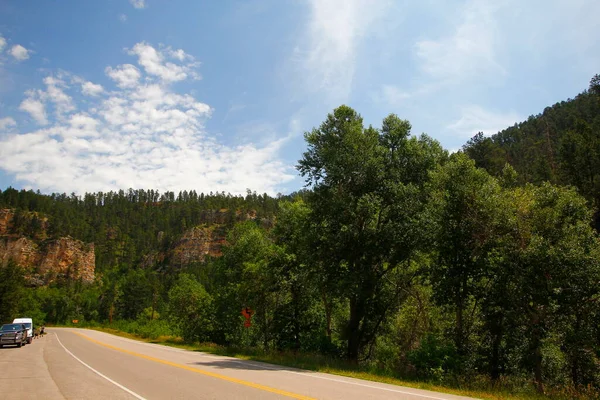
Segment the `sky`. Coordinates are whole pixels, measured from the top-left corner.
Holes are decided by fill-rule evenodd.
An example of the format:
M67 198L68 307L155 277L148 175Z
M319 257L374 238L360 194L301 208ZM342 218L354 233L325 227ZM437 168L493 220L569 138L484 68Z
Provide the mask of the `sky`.
M600 73L600 39L597 26L600 4L597 0L404 1L400 0L170 0L38 1L0 0L0 188L34 189L46 193L83 193L133 188L178 191L245 193L249 190L272 195L289 193L302 188L305 183L294 168L306 149L303 133L319 126L333 109L345 103L360 112L366 125L380 126L383 118L392 113L411 122L413 135L427 134L454 152L479 130L489 135L542 112L549 105L571 98L586 89L593 74Z

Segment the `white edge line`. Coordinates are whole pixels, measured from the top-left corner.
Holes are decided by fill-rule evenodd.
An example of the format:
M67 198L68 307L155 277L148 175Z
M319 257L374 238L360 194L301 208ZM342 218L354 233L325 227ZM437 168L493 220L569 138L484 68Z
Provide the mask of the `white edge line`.
M84 362L76 356L64 346L57 335L55 334L56 338L58 342L63 348L66 352L83 365L95 373L108 381L126 392L130 394L139 400L146 400L145 398L139 395L131 390L111 379L90 366Z

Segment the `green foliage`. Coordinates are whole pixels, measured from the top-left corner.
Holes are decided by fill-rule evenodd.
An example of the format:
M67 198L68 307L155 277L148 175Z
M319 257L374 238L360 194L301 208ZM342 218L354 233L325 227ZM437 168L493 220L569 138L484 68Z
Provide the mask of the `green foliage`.
M118 311L121 318L128 319L136 319L146 308L150 306L152 299L152 288L146 272L142 270L135 270L131 269L121 279L120 286L121 294L118 303Z
M499 177L505 164L509 162L519 175L519 183L523 184L527 182L538 184L548 181L554 184L576 186L582 195L593 202L596 207L600 206L599 160L600 104L599 75L595 75L591 80L589 90L575 97L546 108L543 113L528 118L528 120L508 128L490 137L484 137L481 133L473 137L463 148L464 152L475 160L477 166L486 169L490 174Z
M430 210L429 214L437 225L436 229L437 259L430 268L430 279L433 285L436 298L440 304L451 305L456 313L455 344L460 354L465 352L468 327L473 322L467 320L467 308L472 298L481 296L481 291L485 290L486 273L489 269L487 262L487 255L493 245L497 215L500 209L500 186L485 170L476 168L474 162L462 153L454 154L448 163L438 168L432 176Z
M459 364L459 357L456 349L452 343L447 343L433 334L428 334L422 340L418 348L408 353L408 359L415 368L418 375L424 378L431 379L438 381L442 381L445 375L455 370Z
M384 120L381 131L370 127L364 129L361 116L348 106L341 106L335 110L319 128L305 134L308 147L297 167L314 191L307 198L310 214L313 244L319 263L312 264L328 296L345 298L348 309L348 319L341 338L347 342L347 356L352 360L357 360L367 346L374 341L379 330L389 313L403 297L403 288L410 284L410 272L404 270L409 259L424 240L425 231L419 221L424 199L422 191L430 170L445 157L445 153L437 143L426 137L409 139L410 124L392 114Z
M596 74L590 81L589 90L592 93L600 96L600 74Z
M173 337L175 334L172 324L165 320L153 320L140 319L131 321L123 320L119 320L109 326L113 329L133 334L143 338L152 339L157 339L163 337Z
M169 313L169 317L174 326L186 342L201 342L209 340L210 334L213 329L214 315L213 301L202 285L191 276L187 274L181 274L173 286L169 291L168 296L169 301L168 305Z
M62 194L42 195L38 192L8 188L0 193L0 208L9 208L15 210L10 233L39 239L69 236L95 245L96 259L96 270L101 273L122 265L129 267L146 262L149 255L156 254L157 250L166 250L186 229L203 224L211 225L218 224L230 225L246 220L248 216L255 213L257 221L269 222L277 211L278 199L248 190L246 196L236 196L224 193L197 194L195 190L181 192L177 195L172 192L161 193L154 190L130 189L126 191L86 193L82 196ZM165 269L169 264L169 260L151 266ZM44 218L48 219L47 223L42 222Z
M24 277L22 269L17 266L15 262L9 261L6 266L0 266L0 323L12 322L14 317L18 312L21 306L25 302Z

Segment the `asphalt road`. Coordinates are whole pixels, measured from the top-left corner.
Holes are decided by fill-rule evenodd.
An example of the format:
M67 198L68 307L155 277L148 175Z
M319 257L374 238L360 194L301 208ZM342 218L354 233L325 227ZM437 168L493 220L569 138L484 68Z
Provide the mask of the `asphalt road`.
M362 400L367 399L408 399L429 400L468 399L462 397L295 369L251 361L246 361L135 341L100 332L82 329L50 328L47 335L22 348L11 347L0 349L0 398L5 399L139 399L320 399Z

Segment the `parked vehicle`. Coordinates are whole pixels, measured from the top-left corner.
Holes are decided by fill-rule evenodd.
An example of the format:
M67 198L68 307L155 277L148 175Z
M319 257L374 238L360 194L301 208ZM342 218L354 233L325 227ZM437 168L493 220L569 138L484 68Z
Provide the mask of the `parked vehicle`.
M25 317L23 318L17 318L13 320L13 323L17 323L26 325L27 331L27 343L29 344L32 342L34 333L33 330L33 323L31 318L27 318Z
M14 323L12 324L5 324L0 327L0 347L3 347L5 345L15 345L18 347L22 347L27 341L27 328L24 324L20 323Z

